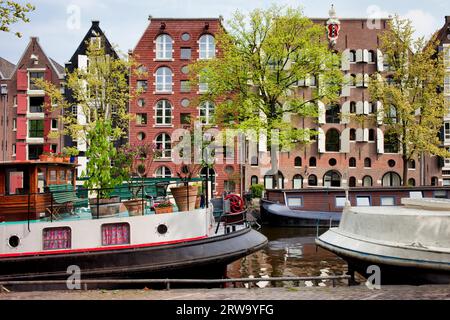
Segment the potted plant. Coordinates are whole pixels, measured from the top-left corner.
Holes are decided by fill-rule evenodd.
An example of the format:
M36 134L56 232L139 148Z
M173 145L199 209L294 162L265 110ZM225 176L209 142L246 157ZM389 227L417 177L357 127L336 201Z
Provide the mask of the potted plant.
M65 160L66 162L75 163L76 159L76 158L79 154L79 150L75 147L66 147L63 149L63 153L66 155Z
M50 152L44 152L43 154L39 156L39 160L42 162L48 162L49 160L49 156L50 158L51 154Z
M164 201L156 205L155 205L154 209L156 214L161 214L172 213L173 211L173 206L171 202L167 200L168 201Z

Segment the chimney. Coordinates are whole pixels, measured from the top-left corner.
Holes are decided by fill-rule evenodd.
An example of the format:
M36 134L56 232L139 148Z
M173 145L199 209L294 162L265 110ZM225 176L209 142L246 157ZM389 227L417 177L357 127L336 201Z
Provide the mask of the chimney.
M450 24L450 16L445 16L445 20L446 24Z
M99 26L99 23L101 23L97 20L92 20L92 26Z

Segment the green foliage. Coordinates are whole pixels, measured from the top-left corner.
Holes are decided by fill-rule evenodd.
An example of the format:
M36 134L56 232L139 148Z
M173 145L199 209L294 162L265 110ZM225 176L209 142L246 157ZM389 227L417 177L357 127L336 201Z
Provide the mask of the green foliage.
M256 185L252 185L251 188L252 197L255 198L262 198L262 196L264 189L264 185L258 184L254 184Z
M388 30L381 35L381 49L384 53L389 67L385 76L390 77L388 81L379 74L375 75L371 81L369 89L372 98L382 102L383 106L382 114L388 139L397 139L401 148L403 163L403 183L406 187L408 180L407 162L423 153L438 155L444 157L449 157L450 153L440 147L439 132L443 125L444 116L448 113L442 92L438 88L442 87L444 75L443 55L437 51L438 44L434 36L428 43L422 37L414 41L413 36L414 31L411 21L401 19L397 16L390 23Z
M215 122L231 128L260 130L267 130L270 145L270 130L277 129L281 131L280 144L285 148L292 147L293 142L306 142L304 130L295 125L294 121L287 121L285 116L317 117L318 113L317 101L321 100L324 104L338 99L342 81L342 75L339 67L340 57L329 49L325 27L314 23L303 15L301 9L283 8L274 6L267 10L255 10L246 16L236 11L232 20L228 22L227 32L219 32L216 36L219 57L209 60L201 60L190 66L192 83L208 83L208 92L201 97L202 101L214 101L216 107ZM318 87L312 90L311 97L306 99L296 91L296 82L314 75L319 81Z
M20 21L27 23L30 21L27 14L35 10L35 8L32 4L28 3L24 5L22 5L14 1L6 0L0 0L0 31L7 32L11 32L10 25L11 25ZM22 36L20 32L16 32L15 35L20 38Z

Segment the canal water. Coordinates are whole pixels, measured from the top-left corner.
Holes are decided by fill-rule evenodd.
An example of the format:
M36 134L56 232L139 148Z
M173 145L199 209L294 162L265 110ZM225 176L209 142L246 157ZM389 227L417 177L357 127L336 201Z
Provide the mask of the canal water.
M228 266L227 273L228 278L293 277L323 276L342 275L347 272L347 266L346 262L334 254L315 245L315 240L317 233L317 229L289 228L283 228L263 227L260 231L268 238L269 242L265 249L244 258ZM259 287L274 286L278 287L283 286L291 286L294 284L290 282L270 284L263 281L257 284ZM332 286L332 281L318 282L318 286ZM336 285L348 285L346 280L336 281ZM302 285L309 286L313 286L312 282L307 282ZM321 230L322 233L327 230Z

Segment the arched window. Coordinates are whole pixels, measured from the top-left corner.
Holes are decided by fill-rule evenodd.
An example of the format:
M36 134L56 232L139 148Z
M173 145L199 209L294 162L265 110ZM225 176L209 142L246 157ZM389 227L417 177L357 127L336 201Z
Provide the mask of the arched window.
M356 168L356 159L353 157L349 159L349 167L352 168Z
M273 188L280 189L284 189L284 177L283 175L279 170L278 175L278 183L276 187L275 184L275 177L272 175L266 175L264 179L265 188L268 189L275 189Z
M302 189L303 187L303 177L300 175L295 175L293 178L293 189Z
M410 178L408 181L408 186L414 187L415 185L416 187L416 183L414 178Z
M431 185L434 186L438 186L439 181L438 177L432 177L431 180Z
M301 167L302 165L302 161L301 157L296 157L294 161L294 166L297 167Z
M259 184L259 178L256 176L252 176L251 179L251 184L252 186L255 185Z
M167 67L162 67L156 70L156 92L161 92L170 93L172 92L172 88L173 74L171 69Z
M156 59L164 60L168 59L172 59L173 43L172 39L169 35L165 34L158 36L156 40Z
M396 134L393 132L386 132L384 138L384 147L385 153L398 153L399 149L399 141Z
M161 100L157 102L156 109L156 115L155 120L156 124L163 125L170 125L172 122L172 106L170 102L166 100Z
M340 115L339 117L340 110L340 106L338 105L330 105L332 106L327 106L326 111L326 123L337 124L341 123L340 122Z
M215 40L213 36L208 34L207 34L200 36L199 43L199 58L202 59L210 59L215 57L216 51Z
M329 152L339 152L340 150L340 136L339 132L335 129L329 129L326 135L326 151Z
M167 167L163 166L156 169L155 173L155 177L158 178L170 178L172 175L171 170Z
M398 122L398 116L396 107L391 105L389 108L387 116L388 120L391 124L394 124Z
M350 129L350 141L356 141L356 129Z
M351 74L350 79L350 86L354 86L352 87L356 86L356 76L355 74Z
M161 157L164 158L171 158L172 145L171 144L171 139L169 135L165 133L162 133L157 136L155 140L156 144L156 148L161 152Z
M349 182L349 187L352 188L356 187L356 178L354 177L350 177Z
M308 185L311 186L318 186L318 181L317 176L312 174L308 178Z
M213 118L215 107L213 103L208 101L206 102L201 103L199 110L200 114L200 119L202 124L211 124Z
M408 169L416 169L416 164L415 160L409 160L408 163Z
M356 62L356 52L355 50L351 50L350 52L349 59L350 62Z
M370 129L369 132L369 141L375 141L375 133L374 129Z
M352 101L351 103L350 101L350 113L355 114L356 112L356 102Z
M375 61L375 54L373 50L369 50L368 55L368 62L370 63L374 63Z
M372 187L373 185L373 181L372 177L368 176L365 176L362 181L363 188L364 187Z
M340 187L341 185L341 176L338 172L334 171L328 171L324 176L324 186L327 187Z
M316 167L317 165L317 161L315 157L311 157L309 160L309 166L312 167Z
M265 189L269 189L269 190L274 188L274 179L272 175L268 175L270 176L265 176L264 179L264 185Z
M387 172L383 177L382 182L382 186L387 187L396 187L401 186L401 179L400 175L395 172Z
M371 168L371 159L369 158L365 158L364 163L364 167L367 168Z

